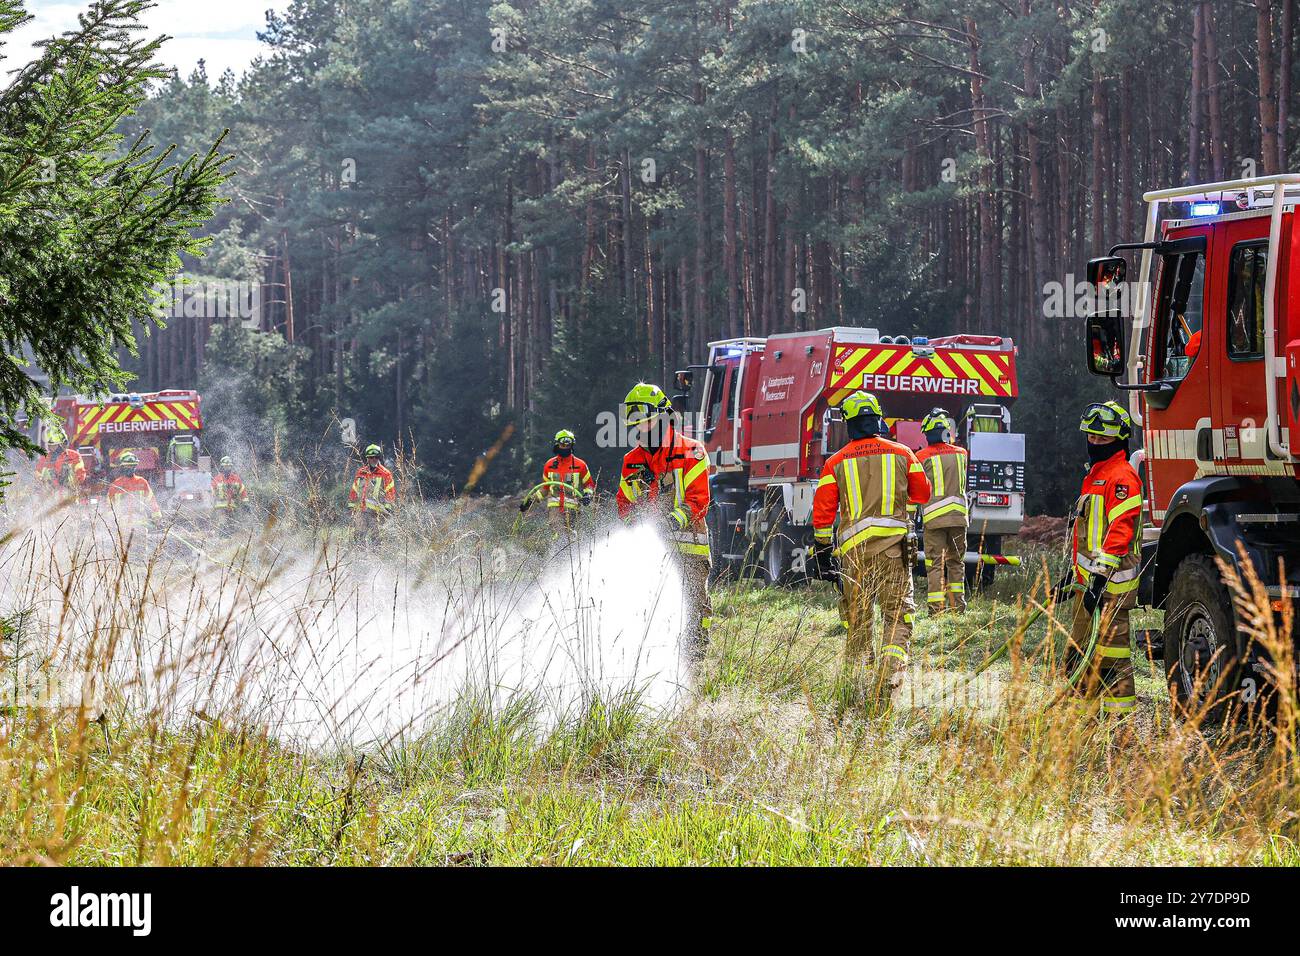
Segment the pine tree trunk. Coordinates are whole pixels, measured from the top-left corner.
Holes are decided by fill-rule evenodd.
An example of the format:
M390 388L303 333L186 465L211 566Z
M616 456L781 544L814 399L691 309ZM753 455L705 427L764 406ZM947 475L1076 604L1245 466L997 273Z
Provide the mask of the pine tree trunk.
M1278 115L1278 104L1274 84L1274 63L1272 49L1272 27L1271 0L1255 0L1256 5L1258 88L1258 110L1260 125L1261 173L1269 176L1277 171L1279 154Z
M1205 44L1204 50L1212 177L1215 181L1223 181L1226 177L1227 164L1226 160L1221 100L1221 71L1217 47L1216 29L1213 4L1205 1L1202 5L1202 27Z
M978 202L979 234L978 238L979 260L978 290L979 302L976 329L990 328L995 319L995 291L1000 280L999 269L998 238L995 231L993 208L992 155L990 125L987 114L979 54L980 43L974 18L968 17L966 21L969 49L970 87L973 125L977 154L980 161Z
M727 325L729 338L741 335L741 322L739 292L739 281L737 273L736 172L734 135L728 130L724 136L723 191L723 241L724 275L727 286Z
M1286 172L1289 166L1288 151L1288 126L1292 87L1292 69L1294 30L1294 0L1281 0L1281 24L1278 105L1278 160L1277 171Z
M1202 78L1204 71L1204 4L1198 4L1192 13L1191 72L1186 169L1186 183L1196 183L1201 181L1200 161L1202 128Z

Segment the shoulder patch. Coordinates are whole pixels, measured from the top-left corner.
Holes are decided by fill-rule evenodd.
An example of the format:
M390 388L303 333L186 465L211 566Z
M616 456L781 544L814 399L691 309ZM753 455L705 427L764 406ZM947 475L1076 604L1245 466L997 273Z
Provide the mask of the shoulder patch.
M693 446L693 457L697 460L703 460L705 457L705 452L702 446L698 445Z
M1114 492L1116 498L1122 500L1126 499L1129 496L1130 492L1128 485L1121 483L1117 483Z

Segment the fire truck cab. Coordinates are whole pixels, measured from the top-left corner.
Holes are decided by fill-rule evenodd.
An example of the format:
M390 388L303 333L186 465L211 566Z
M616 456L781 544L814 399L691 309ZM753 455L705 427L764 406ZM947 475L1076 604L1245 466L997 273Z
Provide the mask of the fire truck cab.
M1295 221L1300 175L1291 174L1147 192L1146 234L1142 242L1122 243L1088 265L1088 276L1098 303L1087 323L1087 366L1126 392L1134 424L1141 427L1137 461L1144 484L1142 604L1165 610L1162 655L1171 693L1185 706L1217 713L1238 703L1249 705L1271 691L1263 649L1248 640L1238 623L1215 557L1245 573L1241 554L1263 582L1276 612L1300 592L1300 413L1300 240ZM1141 252L1137 283L1127 283L1125 252Z
M88 503L96 503L116 475L119 459L129 450L139 459L138 473L149 480L161 504L185 509L210 507L210 458L203 454L201 440L202 424L200 395L196 391L173 389L147 393L115 394L99 399L76 395L57 396L49 401L73 447L79 451L88 472L83 497Z
M943 407L958 421L958 440L970 450L971 551L967 556L968 578L983 567L982 581L991 579L994 564L981 561L981 555L1000 556L1002 536L1017 533L1024 518L1025 471L1024 436L1012 432L1009 406L1016 396L1015 347L1009 339L996 336L956 335L933 339L881 335L876 329L839 327L711 342L708 363L679 371L674 406L683 410L685 430L704 443L711 459L711 524L715 569L738 576L756 574L775 584L807 576L813 494L824 463L847 439L838 404L856 389L878 394L895 439L917 450L925 444L919 423L932 408Z

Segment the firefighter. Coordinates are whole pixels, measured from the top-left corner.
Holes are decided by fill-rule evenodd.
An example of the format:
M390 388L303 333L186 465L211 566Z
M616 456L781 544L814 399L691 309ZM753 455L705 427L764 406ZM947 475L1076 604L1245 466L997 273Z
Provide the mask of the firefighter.
M657 515L663 524L677 560L684 588L685 615L683 645L696 661L701 660L707 649L712 610L708 584L711 567L710 540L705 518L710 502L708 455L701 443L678 432L672 421L672 405L662 389L653 384L639 383L630 390L623 403L623 422L632 431L635 445L624 457L616 503L620 517L626 521L649 514Z
M930 499L930 485L915 454L904 445L886 439L887 427L877 397L862 390L847 396L840 405L850 440L826 461L814 495L813 520L816 564L821 577L839 577L842 597L840 610L848 632L842 686L846 694L886 703L901 682L907 665L914 609L908 504L924 504ZM873 603L880 606L884 626L879 667L873 664ZM839 558L839 571L832 567L832 539L838 538L834 552Z
M349 506L354 518L367 535L374 531L380 522L391 514L395 503L395 484L393 475L382 463L382 451L379 445L371 444L364 450L365 463L357 471L349 493Z
M68 446L68 439L62 428L54 425L47 433L47 453L39 458L35 466L35 475L38 481L52 488L58 488L74 495L86 481L86 467L81 455L77 450Z
M220 460L218 470L211 478L211 490L214 509L221 513L226 518L231 518L248 504L248 493L240 475L234 469L233 460L228 456L223 456Z
M120 511L131 525L146 526L151 521L155 521L161 517L161 510L147 478L137 474L139 459L134 453L129 451L122 454L118 461L120 472L108 489L107 495L110 506Z
M1077 503L1072 538L1072 580L1085 587L1075 607L1066 664L1072 672L1088 649L1094 617L1099 611L1097 641L1077 688L1086 698L1099 698L1103 713L1125 714L1136 706L1130 639L1130 610L1136 603L1140 566L1142 492L1140 481L1128 458L1132 421L1126 410L1114 401L1089 405L1081 417L1080 430L1085 434L1090 465Z
M929 445L916 453L931 485L931 498L922 508L923 542L927 575L927 604L931 613L940 613L950 606L958 611L965 611L965 559L969 513L966 492L968 456L966 449L952 443L956 423L943 408L934 408L922 421L922 431Z
M576 439L574 433L566 428L556 433L553 444L554 456L545 463L542 474L542 484L528 494L520 504L520 512L526 512L534 500L546 497L549 514L567 531L572 528L580 506L590 505L595 491L595 483L584 460L573 454Z

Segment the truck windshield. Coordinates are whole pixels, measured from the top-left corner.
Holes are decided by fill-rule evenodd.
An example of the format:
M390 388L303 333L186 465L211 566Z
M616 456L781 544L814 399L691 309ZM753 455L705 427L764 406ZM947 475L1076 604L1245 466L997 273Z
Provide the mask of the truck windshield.
M1204 260L1202 252L1198 250L1162 256L1158 290L1156 329L1160 346L1156 352L1155 378L1167 381L1180 381L1187 373L1199 352L1203 319Z
M717 426L722 412L725 393L723 388L727 385L726 378L729 366L725 364L714 364L711 369L709 393L707 399L705 429L710 430Z

